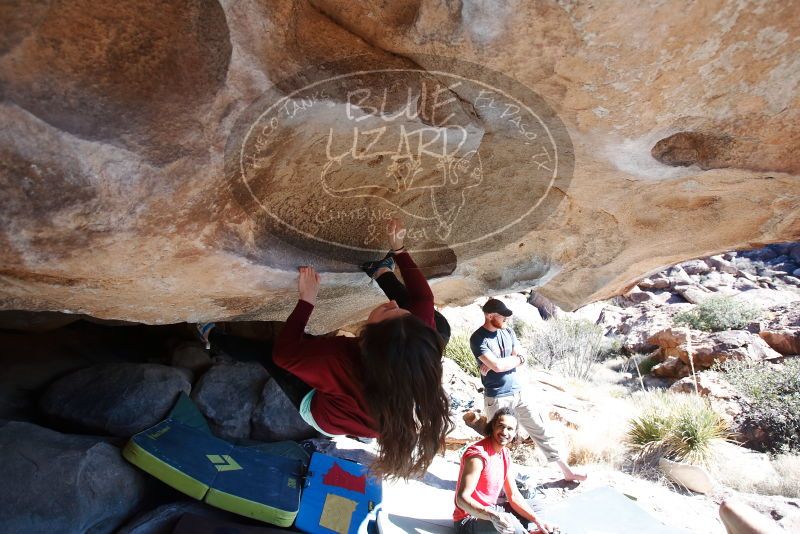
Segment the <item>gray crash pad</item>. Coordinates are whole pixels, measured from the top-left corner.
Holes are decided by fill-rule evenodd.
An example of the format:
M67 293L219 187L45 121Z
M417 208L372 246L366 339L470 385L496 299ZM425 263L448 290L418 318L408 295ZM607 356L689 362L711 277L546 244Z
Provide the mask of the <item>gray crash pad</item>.
M563 534L692 534L687 530L663 525L628 497L610 487L601 487L586 492L573 498L542 508L540 515L547 521L558 525Z

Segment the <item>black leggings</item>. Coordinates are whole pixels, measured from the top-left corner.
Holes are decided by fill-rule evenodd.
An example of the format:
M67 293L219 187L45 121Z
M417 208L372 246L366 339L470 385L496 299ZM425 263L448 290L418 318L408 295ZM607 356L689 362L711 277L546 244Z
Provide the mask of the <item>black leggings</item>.
M297 377L274 363L272 355L272 342L254 340L237 336L227 335L214 328L208 336L212 346L241 361L256 361L262 364L286 395L294 406L299 409L302 400L312 388Z
M409 295L406 287L397 277L393 272L389 271L376 278L376 281L384 293L390 300L394 300L400 308L407 309L409 304ZM445 317L434 309L434 317L436 330L447 344L451 335L451 329L449 324Z

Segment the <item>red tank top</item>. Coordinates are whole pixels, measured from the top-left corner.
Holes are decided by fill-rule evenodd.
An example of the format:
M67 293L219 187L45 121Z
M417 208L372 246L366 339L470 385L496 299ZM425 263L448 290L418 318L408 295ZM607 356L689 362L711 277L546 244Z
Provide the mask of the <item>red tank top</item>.
M510 462L508 450L504 448L496 452L489 436L467 448L462 457L458 480L460 481L467 458L479 457L483 463L483 468L477 485L472 497L484 506L492 506L496 504L505 482ZM460 521L470 515L456 505L453 515L453 521Z

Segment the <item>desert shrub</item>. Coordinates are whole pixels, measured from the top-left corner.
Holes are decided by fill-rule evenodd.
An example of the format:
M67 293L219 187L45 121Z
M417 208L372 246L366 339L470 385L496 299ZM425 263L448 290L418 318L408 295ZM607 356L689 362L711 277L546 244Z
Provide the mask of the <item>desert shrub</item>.
M742 329L761 315L762 310L758 307L749 303L724 296L716 296L709 298L690 310L678 313L674 318L674 323L679 326L684 326L705 331L717 331Z
M653 367L659 363L659 360L653 357L639 353L635 353L625 360L625 362L621 365L620 370L624 372L632 372L635 376L639 374L643 376L650 373Z
M449 358L456 362L462 370L473 376L478 377L480 376L479 368L476 359L471 350L468 336L464 334L457 334L451 337L445 349L445 357Z
M530 363L537 363L546 369L556 371L566 376L583 380L590 378L593 368L597 361L601 359L603 352L603 333L601 328L587 320L575 320L568 317L558 317L546 321L544 327L536 331L530 339Z
M625 357L627 355L621 339L614 337L603 337L602 360L608 360L621 357Z
M767 438L755 446L762 451L772 452L792 450L800 452L800 360L789 360L782 364L729 360L719 365L718 369L725 373L726 380L743 395L743 412L739 422L745 430L759 428L765 432Z
M707 463L713 454L712 447L716 441L727 439L729 434L725 420L712 409L707 401L697 396L656 391L644 395L642 399L642 410L639 415L630 420L625 442L641 457L653 457L664 456L670 459L702 464Z
M511 326L513 331L520 342L523 342L527 340L534 334L535 328L531 323L520 318L515 317L512 319Z
M650 373L655 366L659 363L658 359L652 357L648 357L643 359L639 362L638 367L639 373L643 376Z

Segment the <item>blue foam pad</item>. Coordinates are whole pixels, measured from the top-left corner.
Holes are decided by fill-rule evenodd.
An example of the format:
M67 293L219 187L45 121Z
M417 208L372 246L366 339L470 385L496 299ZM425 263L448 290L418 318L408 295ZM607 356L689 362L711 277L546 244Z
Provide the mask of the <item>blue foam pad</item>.
M370 522L374 521L382 501L382 488L380 479L369 476L367 467L353 462L314 452L311 462L295 526L304 532L315 534L368 534Z

